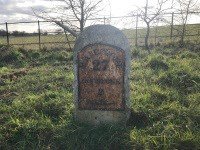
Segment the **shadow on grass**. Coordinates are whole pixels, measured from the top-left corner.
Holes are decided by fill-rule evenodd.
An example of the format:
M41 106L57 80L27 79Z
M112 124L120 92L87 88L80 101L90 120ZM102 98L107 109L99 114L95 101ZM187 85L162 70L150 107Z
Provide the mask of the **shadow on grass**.
M150 119L148 115L146 113L142 112L137 112L131 109L130 117L129 118L126 124L128 127L136 127L138 129L148 127L146 126L150 125Z
M127 128L116 125L111 125L91 126L86 124L82 124L72 121L58 130L55 141L56 145L59 146L59 149L65 149L67 146L67 149L87 149L91 150L95 149L96 150L107 149L111 150L126 149L131 149L130 136L130 132Z
M0 148L3 149L59 149L80 150L78 149L85 150L103 150L101 149L115 150L132 149L130 137L130 130L124 127L116 125L110 125L92 126L75 122L73 119L62 119L58 124L54 124L47 118L45 119L41 119L31 123L30 121L28 124L24 123L24 125L18 126L15 124L10 124L15 130L11 131L7 131L8 136L3 138Z

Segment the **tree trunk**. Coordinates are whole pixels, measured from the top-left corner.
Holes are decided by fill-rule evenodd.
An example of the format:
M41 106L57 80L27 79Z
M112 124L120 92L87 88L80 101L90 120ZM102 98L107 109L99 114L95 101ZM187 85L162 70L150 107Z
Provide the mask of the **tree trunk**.
M84 19L81 18L80 25L80 32L82 32L84 28Z
M189 5L188 5L186 14L185 19L183 22L184 22L183 24L182 31L181 40L180 43L182 47L184 44L184 40L186 29L187 22L189 11Z
M67 26L66 26L60 22L58 21L54 21L54 22L65 30L72 34L75 38L76 37L78 36L76 32L71 29Z
M145 49L148 50L149 54L150 53L149 44L148 43L150 31L150 27L149 23L145 23L147 24L147 29L145 39Z
M184 44L184 40L185 32L186 24L183 24L182 32L180 42L180 43L181 48Z
M80 26L80 32L82 32L84 28L84 0L81 5L81 13Z

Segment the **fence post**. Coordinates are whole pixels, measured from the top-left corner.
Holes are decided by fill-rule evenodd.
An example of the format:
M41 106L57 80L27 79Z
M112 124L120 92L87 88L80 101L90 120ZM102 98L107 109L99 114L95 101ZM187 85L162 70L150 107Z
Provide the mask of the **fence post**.
M170 34L170 38L172 42L173 32L173 28L174 16L174 12L172 14L171 23L171 27L170 31L171 29Z
M154 27L155 31L154 43L156 46L157 38L157 24L155 28Z
M138 15L137 13L136 21L135 34L135 45L137 48L138 44L138 39L137 41L138 37Z
M7 46L9 46L9 34L8 27L8 23L6 21L6 32L7 42Z
M69 47L70 51L72 51L72 50L68 36L66 30L64 28L65 37ZM62 19L61 22L63 24L64 24Z
M38 36L39 40L38 38L39 42L39 48L41 51L41 38L40 25L40 21L38 19Z

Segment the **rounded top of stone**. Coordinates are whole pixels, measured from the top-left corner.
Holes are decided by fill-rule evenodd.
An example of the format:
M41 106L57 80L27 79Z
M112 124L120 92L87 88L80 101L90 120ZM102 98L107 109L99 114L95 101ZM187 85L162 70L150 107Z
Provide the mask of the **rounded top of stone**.
M98 43L101 44L106 44L118 47L128 52L130 49L129 43L128 40L122 31L115 27L110 25L91 25L93 26L86 27L83 31L78 37L75 44L74 49L75 52L82 50L85 46Z

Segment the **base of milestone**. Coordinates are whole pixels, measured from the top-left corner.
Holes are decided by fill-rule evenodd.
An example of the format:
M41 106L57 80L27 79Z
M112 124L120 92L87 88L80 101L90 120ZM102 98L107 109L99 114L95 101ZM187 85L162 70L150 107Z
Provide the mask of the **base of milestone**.
M74 116L76 121L78 121L82 123L85 123L93 125L108 124L114 124L121 125L125 125L129 117L129 111L108 111L90 110L76 110Z

